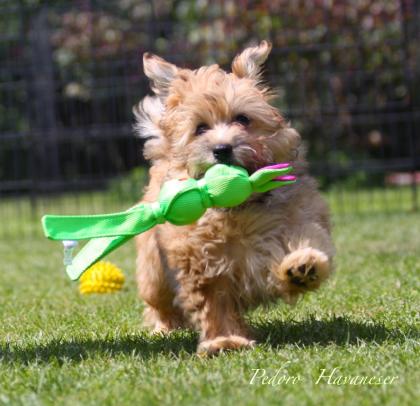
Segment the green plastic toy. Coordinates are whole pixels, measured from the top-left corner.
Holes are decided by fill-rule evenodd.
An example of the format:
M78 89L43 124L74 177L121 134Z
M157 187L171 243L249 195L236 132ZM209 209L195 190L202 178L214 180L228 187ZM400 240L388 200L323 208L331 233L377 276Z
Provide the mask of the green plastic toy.
M292 175L287 175L293 168L288 162L264 167L250 176L244 168L219 164L213 166L207 171L202 179L170 180L163 185L157 202L151 203L141 203L124 212L99 215L65 216L47 215L42 218L42 223L45 236L50 239L63 241L65 248L65 261L67 274L73 280L78 280L85 270L134 236L167 221L176 225L187 225L195 222L211 207L228 208L237 206L243 203L254 193L263 193L288 184L294 183L297 179ZM79 252L74 259L70 257L75 245L75 240L84 240L91 239Z

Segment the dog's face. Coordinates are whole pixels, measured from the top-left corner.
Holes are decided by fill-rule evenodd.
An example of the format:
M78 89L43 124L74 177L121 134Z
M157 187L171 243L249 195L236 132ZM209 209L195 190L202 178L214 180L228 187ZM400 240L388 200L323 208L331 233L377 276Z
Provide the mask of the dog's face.
M299 141L299 135L287 125L277 109L269 104L273 96L269 89L261 84L260 70L271 49L271 45L264 41L258 47L248 48L234 59L232 66L232 73L226 73L216 65L201 68L197 70L180 69L156 56L148 54L144 54L144 70L149 79L156 96L148 96L134 109L137 119L137 128L141 136L150 138L145 145L145 157L154 160L165 159L180 170L185 170L189 176L200 178L208 168L217 163L233 164L244 167L250 172L271 163L292 160L295 156Z

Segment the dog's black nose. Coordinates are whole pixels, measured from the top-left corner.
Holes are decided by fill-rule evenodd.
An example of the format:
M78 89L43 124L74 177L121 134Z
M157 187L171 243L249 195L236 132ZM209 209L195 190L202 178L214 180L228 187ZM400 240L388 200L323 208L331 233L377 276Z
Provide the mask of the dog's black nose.
M232 149L233 151L232 145L228 144L217 144L213 149L213 154L217 161L222 163L226 163L231 160L232 153Z

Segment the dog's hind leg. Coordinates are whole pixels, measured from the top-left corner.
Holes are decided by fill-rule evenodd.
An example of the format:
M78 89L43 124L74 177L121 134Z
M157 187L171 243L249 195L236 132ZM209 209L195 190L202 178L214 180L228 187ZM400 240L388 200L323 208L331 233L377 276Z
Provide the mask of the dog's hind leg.
M334 254L334 248L328 231L320 225L316 223L308 223L289 230L285 244L287 248L287 253L280 264L271 267L279 282L279 289L282 297L288 302L294 302L299 295L308 291L317 289L329 276L333 270L332 263L332 258Z
M182 311L174 305L175 293L168 280L158 248L155 232L151 231L141 234L136 238L137 250L138 254L137 259L137 270L136 274L139 296L147 303L144 312L144 324L149 327L155 332L168 332L174 329L186 326Z

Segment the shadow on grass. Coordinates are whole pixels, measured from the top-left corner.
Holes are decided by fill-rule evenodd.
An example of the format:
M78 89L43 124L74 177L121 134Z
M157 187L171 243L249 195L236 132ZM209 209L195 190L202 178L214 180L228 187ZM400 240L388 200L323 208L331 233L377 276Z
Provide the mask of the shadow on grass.
M401 343L411 338L419 338L420 334L414 327L405 332L400 329L388 329L383 325L370 320L363 322L357 321L353 321L345 317L335 317L329 320L316 320L313 316L303 321L288 321L277 320L253 323L253 328L255 336L259 342L265 343L274 348L289 344L309 346L319 345L324 346L333 344L341 346L350 345L356 345L363 342L375 343L380 344L387 341L395 343Z
M91 339L85 338L75 338L71 340L53 340L45 344L22 347L14 344L1 344L0 349L0 362L12 364L16 363L25 364L44 362L56 362L60 364L71 361L78 362L100 356L111 357L126 355L147 359L160 354L167 355L194 354L197 343L197 334L192 332L179 330L168 335L151 335L144 333L128 336ZM258 342L274 348L279 348L285 345L292 344L310 346L319 345L323 346L332 345L356 345L362 342L375 343L379 344L387 341L395 343L401 343L411 338L419 338L419 332L415 329L404 332L399 329L388 329L382 325L371 321L361 322L352 321L344 317L337 317L330 320L318 320L311 318L301 321L286 321L276 320L251 324Z
M59 340L55 339L44 344L34 345L29 345L22 347L14 344L0 345L0 363L7 363L12 364L16 363L29 364L35 362L57 362L60 364L70 361L77 362L98 357L115 357L119 355L128 355L144 359L148 359L159 354L179 354L183 352L191 354L195 352L197 341L197 336L194 332L180 330L167 335L153 335L145 333L140 333L137 335L132 335L116 337L108 337L91 339L89 338L76 338L69 340Z

